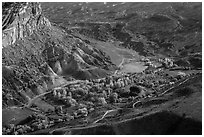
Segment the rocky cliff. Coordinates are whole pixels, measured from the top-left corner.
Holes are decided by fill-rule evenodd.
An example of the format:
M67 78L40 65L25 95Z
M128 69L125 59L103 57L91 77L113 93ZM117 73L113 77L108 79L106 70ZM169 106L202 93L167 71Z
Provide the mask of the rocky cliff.
M52 24L42 13L41 5L38 3L3 3L3 19L2 42L3 50L2 48L3 84L3 106L11 105L23 104L33 97L53 87L64 83L71 79L91 79L104 77L110 73L111 68L114 68L108 56L107 56L101 51L88 44L81 39L74 37L70 32L69 34L57 26Z
M3 46L7 46L15 43L17 41L15 40L23 39L33 34L35 30L36 31L39 31L43 29L43 27L47 27L47 28L51 27L51 25L49 21L43 16L42 15L42 10L40 5L36 3L25 3L23 4L19 3L15 3L13 8L7 9L8 10L5 14L3 18ZM18 9L16 9L17 7L18 6L19 6ZM15 12L14 10L16 10L16 13Z

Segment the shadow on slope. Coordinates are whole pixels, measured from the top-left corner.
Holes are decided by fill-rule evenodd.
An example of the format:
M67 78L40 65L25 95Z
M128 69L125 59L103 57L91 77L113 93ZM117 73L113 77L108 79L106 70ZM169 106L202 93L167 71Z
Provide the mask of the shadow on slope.
M121 135L119 134L127 135L131 135L135 134L140 135L177 135L175 134L185 135L189 134L200 135L202 134L202 123L193 119L185 117L185 115L181 116L178 115L167 111L162 111L139 118L129 120L122 122L104 125L97 126L93 127L89 127L76 129L72 129L69 131L58 131L58 133L54 132L53 134L65 134L82 135L82 134L86 135L90 134L99 135Z

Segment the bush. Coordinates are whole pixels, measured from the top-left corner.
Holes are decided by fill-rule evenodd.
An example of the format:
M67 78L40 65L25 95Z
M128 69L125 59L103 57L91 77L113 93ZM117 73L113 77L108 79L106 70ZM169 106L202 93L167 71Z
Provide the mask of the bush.
M118 94L114 92L115 93L112 93L109 97L110 104L111 103L116 103L118 99Z
M175 92L178 97L186 96L187 97L191 95L191 94L195 92L196 91L192 88L194 87L187 86L189 87L185 87L181 89L179 89Z
M132 86L131 88L130 86L130 91L129 95L132 96L136 96L141 92L141 88L137 86Z

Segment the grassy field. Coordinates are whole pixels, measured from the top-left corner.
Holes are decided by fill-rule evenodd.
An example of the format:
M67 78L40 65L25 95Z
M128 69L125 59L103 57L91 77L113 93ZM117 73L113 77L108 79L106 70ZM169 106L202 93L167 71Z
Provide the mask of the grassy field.
M98 41L89 38L90 42L91 40L92 45L99 49L103 51L109 56L110 56L111 60L114 64L118 66L122 61L124 59L139 59L140 55L139 57L138 53L130 49L125 48L117 46L119 45L119 42L113 42L115 43L110 42L106 42Z
M26 108L12 108L8 109L3 109L2 112L2 118L3 116L2 123L3 127L4 125L13 124L18 124L19 122L24 120L32 114L34 113L34 112Z
M112 62L116 65L121 67L121 70L118 72L131 73L140 72L147 68L143 65L145 64L141 62L136 62L140 60L140 55L138 55L138 53L130 49L125 48L117 46L119 45L119 42L113 42L115 43L108 42L104 42L92 40L92 43L93 42L95 47L103 51L109 56L110 56ZM124 63L127 61L132 59L133 60L135 60L128 63Z
M122 69L122 70L118 72L131 73L133 73L138 72L138 73L143 71L143 70L147 68L148 67L143 65L145 64L141 62L130 62L132 63L125 64Z

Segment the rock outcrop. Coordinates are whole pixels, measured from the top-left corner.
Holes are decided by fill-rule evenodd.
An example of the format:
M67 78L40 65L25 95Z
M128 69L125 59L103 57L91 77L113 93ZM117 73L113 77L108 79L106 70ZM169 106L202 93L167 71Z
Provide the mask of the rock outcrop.
M17 3L3 3L2 47L3 77L3 98L9 100L6 95L9 94L19 101L22 103L10 103L10 105L19 105L26 102L22 97L22 92L27 93L28 89L32 91L35 96L49 89L64 83L66 83L66 78L85 79L93 79L107 76L110 72L109 68L114 67L109 58L101 51L89 45L82 40L76 37L55 25L52 24L43 14L40 3ZM9 103L4 102L3 106L7 106Z
M51 27L51 26L50 22L46 18L42 16L42 10L40 4L34 3L28 3L20 5L20 3L13 3L14 7L9 9L7 9L8 14L5 15L3 19L3 37L2 42L4 47L8 46L9 45L14 44L17 40L22 39L29 36L33 34L34 31L36 31L40 30L44 27ZM17 13L16 12L14 16L13 10L15 10L15 6L19 6Z

